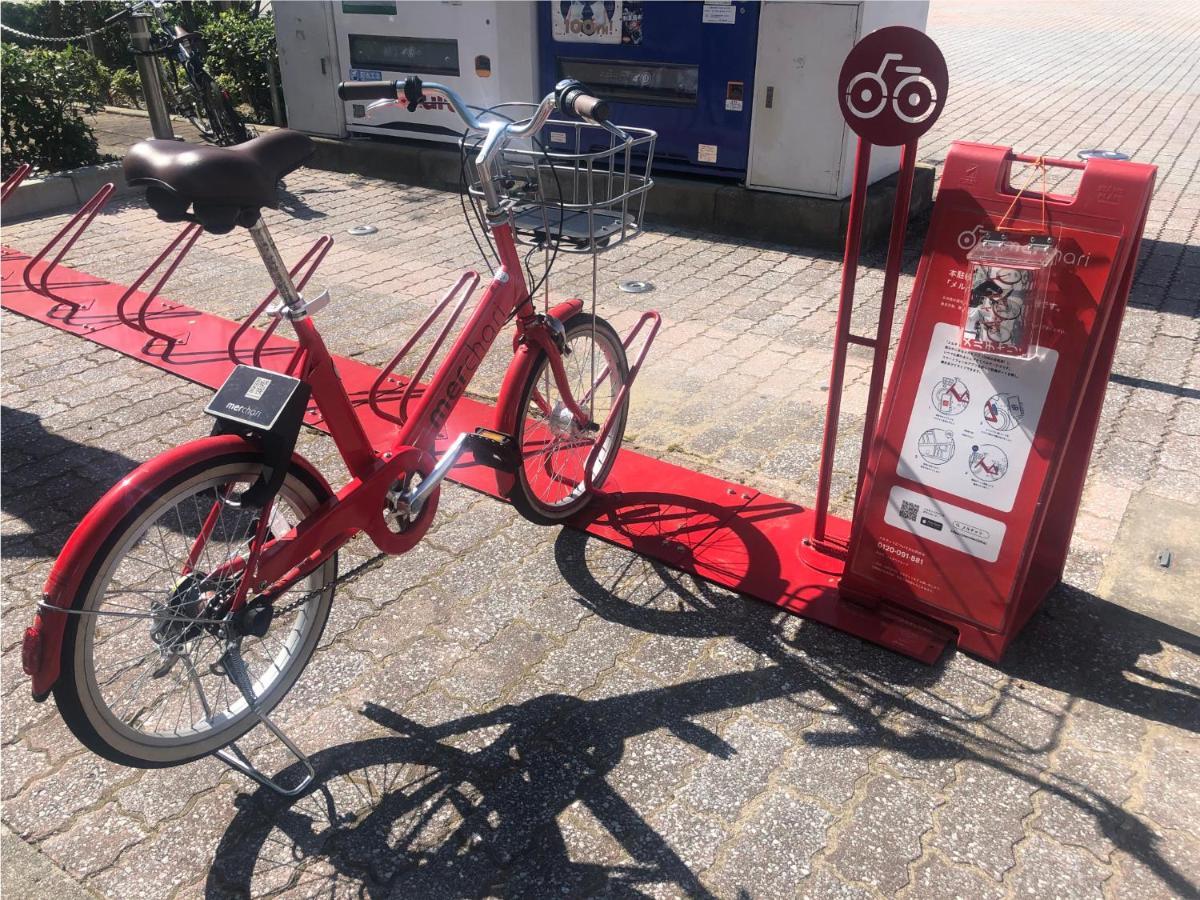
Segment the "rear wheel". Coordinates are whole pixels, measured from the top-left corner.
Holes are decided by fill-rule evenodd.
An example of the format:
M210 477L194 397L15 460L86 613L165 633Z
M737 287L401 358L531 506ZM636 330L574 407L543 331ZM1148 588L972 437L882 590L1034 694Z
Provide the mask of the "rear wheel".
M54 689L56 703L69 727L89 749L115 762L146 768L181 764L211 753L241 736L258 722L223 664L232 636L238 643L260 711L266 713L281 700L300 675L316 647L328 618L337 566L336 555L274 600L273 615L261 616L255 634L213 623L224 618L240 576L220 574L249 553L261 511L236 505L236 497L255 481L262 469L261 455L248 450L202 462L171 477L128 513L112 532L85 576L71 608L83 614L69 616L64 637L62 672ZM298 466L292 466L272 506L266 538L281 537L328 499L328 491Z
M580 408L590 416L592 424L578 422L567 409L545 352L539 352L522 391L514 439L519 455L511 499L518 510L529 519L543 524L562 521L584 507L609 475L624 434L627 407L614 411L617 395L629 377L625 349L612 327L604 319L580 312L564 323L567 352L562 357L570 392ZM611 416L615 420L591 464L592 491L586 485L585 472L588 460Z

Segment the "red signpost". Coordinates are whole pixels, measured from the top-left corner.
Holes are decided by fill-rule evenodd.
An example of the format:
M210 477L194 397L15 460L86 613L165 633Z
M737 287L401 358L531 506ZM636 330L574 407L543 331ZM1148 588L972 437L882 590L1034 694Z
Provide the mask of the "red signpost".
M874 349L858 481L861 490L869 439L873 432L881 396L914 176L917 141L935 123L945 103L949 77L944 58L934 42L920 31L900 25L874 31L852 48L841 68L838 86L839 105L848 124L858 135L855 175L852 186L840 296L812 537L805 545L808 559L820 553L844 560L845 544L831 539L827 529L828 508L848 344L852 343ZM871 146L903 146L876 337L868 338L849 334L861 241L862 219L868 187Z

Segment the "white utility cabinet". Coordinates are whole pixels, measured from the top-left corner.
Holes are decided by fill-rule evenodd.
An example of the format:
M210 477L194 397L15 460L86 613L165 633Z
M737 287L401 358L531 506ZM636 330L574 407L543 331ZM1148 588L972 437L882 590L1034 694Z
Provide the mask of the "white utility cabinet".
M286 101L289 127L309 133L344 138L347 134L343 104L336 94L336 85L340 81L333 25L334 6L326 0L290 0L273 3L273 9L283 93Z
M768 0L761 9L747 185L753 188L838 199L850 195L857 137L842 119L837 96L837 83L842 63L853 45L869 33L885 26L904 25L925 31L929 3L901 0L861 2L792 2ZM899 148L873 148L870 169L872 183L899 170Z
M536 36L535 3L524 0L509 2L428 2L424 0L349 0L331 5L340 67L339 80L401 79L412 74L453 87L471 106L486 107L509 101L533 102L540 99L536 94ZM353 101L344 103L345 120L350 133L393 136L446 142L457 141L465 126L449 104L438 98L410 113L402 106L391 106L367 114L367 103Z

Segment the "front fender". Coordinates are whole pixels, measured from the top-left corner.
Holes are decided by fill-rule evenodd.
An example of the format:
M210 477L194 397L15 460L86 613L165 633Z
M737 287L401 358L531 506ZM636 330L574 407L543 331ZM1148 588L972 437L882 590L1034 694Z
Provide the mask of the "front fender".
M534 341L518 342L514 341L514 356L508 367L497 401L494 428L505 435L514 435L518 416L523 412L519 409L520 393L541 347ZM564 324L583 309L583 301L577 298L564 301L549 309L547 314ZM496 476L500 492L504 497L510 492L513 485L513 476L507 472L497 471Z
M237 434L205 437L182 445L157 456L138 467L110 489L87 513L68 539L53 566L43 589L43 604L67 609L79 591L84 577L103 549L104 543L126 515L167 480L182 470L221 456L242 451L259 452L256 444ZM22 652L23 669L32 679L32 692L35 700L44 700L60 674L63 635L68 616L41 608L36 615L32 626L26 629ZM331 493L326 480L302 457L293 453L293 461L302 467Z

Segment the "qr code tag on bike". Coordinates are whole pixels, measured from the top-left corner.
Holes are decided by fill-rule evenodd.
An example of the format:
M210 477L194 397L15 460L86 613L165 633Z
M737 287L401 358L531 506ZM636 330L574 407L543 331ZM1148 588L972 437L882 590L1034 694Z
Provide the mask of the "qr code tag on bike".
M250 366L238 365L232 371L204 411L210 415L266 431L273 428L301 384L299 380L279 373Z
M970 264L964 301L960 345L969 351L1020 358L1031 358L1036 351L1050 270L1054 257L1053 239L1046 237L1037 237L1023 241L1012 240L1003 234L987 233L967 257Z

